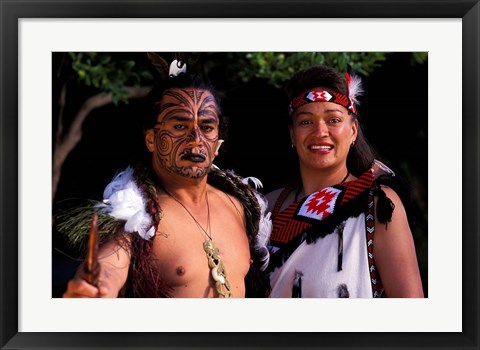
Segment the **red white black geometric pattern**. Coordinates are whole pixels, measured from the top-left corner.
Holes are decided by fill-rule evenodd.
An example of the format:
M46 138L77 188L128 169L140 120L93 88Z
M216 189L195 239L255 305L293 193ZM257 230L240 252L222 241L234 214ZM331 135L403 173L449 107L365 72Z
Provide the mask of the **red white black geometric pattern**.
M299 209L297 215L303 217L315 220L320 220L324 219L328 216L334 212L335 207L337 200L339 196L342 192L342 190L332 187L328 187L321 190L322 191L315 192L308 196Z
M343 204L348 202L371 187L374 180L374 176L372 168L370 170L361 175L358 179L343 184L346 188L341 203Z
M270 238L271 241L281 243L286 243L290 241L307 228L311 226L311 225L305 222L297 221L292 218L299 202L294 202L288 207L277 215L273 221L273 225L272 232Z
M312 90L297 96L293 98L289 105L289 114L292 114L295 110L304 105L308 103L317 102L328 102L335 103L344 107L356 114L356 108L354 102L348 97L340 93L335 91L319 90Z
M367 247L368 261L370 274L370 278L372 287L373 298L380 298L383 296L384 290L381 282L378 276L375 263L373 251L374 245L375 217L374 219L374 198L373 191L369 191L369 196L368 207L365 213L366 237Z
M313 193L305 199L294 202L284 210L280 212L281 207L292 189L286 187L280 194L273 208L272 217L273 226L270 238L271 242L284 243L289 242L318 220L322 220L329 216L334 212L336 207L344 205L369 189L372 185L374 178L373 172L369 170L363 174L356 180L342 183L333 187L326 188L321 191Z
M280 208L290 193L290 189L286 188L279 196L272 213L273 228L270 238L271 247L281 251L296 238L312 226L317 220L321 221L334 213L336 209L345 205L361 194L368 195L367 209L362 209L365 215L366 250L372 290L372 295L375 299L384 296L384 290L376 268L374 256L374 239L375 227L374 204L374 196L372 188L374 177L373 171L367 171L354 181L346 182L337 185L312 194L305 199L300 201L296 201L291 204L284 210L280 212ZM272 254L271 261L274 260L276 254Z

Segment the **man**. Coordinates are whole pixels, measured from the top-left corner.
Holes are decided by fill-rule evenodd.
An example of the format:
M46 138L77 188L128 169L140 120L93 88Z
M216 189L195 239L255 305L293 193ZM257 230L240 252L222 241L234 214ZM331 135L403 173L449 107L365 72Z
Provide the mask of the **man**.
M268 281L262 271L266 258L265 237L259 240L259 224L266 221L261 215L260 204L253 190L232 173L226 173L212 165L222 141L219 137L222 123L221 111L213 89L198 78L182 73L171 76L150 93L154 103L153 113L145 130L145 142L151 157L151 168L128 169L118 175L106 188L104 205L97 206L97 213L110 223L114 217L115 222L108 235L104 234L98 256L100 275L94 284L86 283L82 267L68 285L63 297L242 297L249 296L264 297L268 295ZM106 232L105 228L100 226L100 232Z

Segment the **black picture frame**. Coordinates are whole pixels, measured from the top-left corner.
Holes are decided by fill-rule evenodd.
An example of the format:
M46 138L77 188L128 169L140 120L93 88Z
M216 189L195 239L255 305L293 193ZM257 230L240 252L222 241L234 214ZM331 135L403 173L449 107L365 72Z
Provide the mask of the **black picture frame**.
M480 5L478 0L312 0L298 1L264 0L260 1L216 0L137 1L133 0L99 1L80 0L72 1L32 0L28 1L0 0L1 24L1 40L0 45L1 61L0 138L1 142L0 205L0 343L1 349L98 349L188 349L205 348L258 349L265 348L320 349L479 349L478 330L479 305L478 300L479 292L478 187L479 177L479 82ZM462 229L463 233L462 252L462 332L454 333L244 333L59 333L26 333L18 331L18 236L18 174L18 20L22 18L143 18L389 18L462 18L462 126L463 170ZM375 320L367 320L375 330Z

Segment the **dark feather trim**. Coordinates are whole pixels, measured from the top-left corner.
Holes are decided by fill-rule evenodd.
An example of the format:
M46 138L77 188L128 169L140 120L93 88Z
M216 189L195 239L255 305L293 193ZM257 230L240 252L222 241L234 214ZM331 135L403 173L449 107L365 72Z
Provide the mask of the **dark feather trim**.
M260 254L255 248L256 236L258 232L260 220L260 206L256 198L254 189L248 185L244 184L241 178L232 172L225 172L219 169L212 169L208 175L208 183L231 195L235 196L242 204L244 209L246 222L246 229L250 247L250 253L253 261L245 279L246 297L267 297L270 293L270 284L268 276L266 272L261 270L262 262Z
M412 219L416 216L413 215L418 208L415 203L412 199L412 189L410 185L406 180L401 177L397 175L391 176L387 174L379 177L375 180L375 185L379 186L382 185L387 186L393 190L398 195L402 202L404 206L407 213L407 217L409 221L410 226L415 227L415 223Z
M374 191L374 193L377 197L376 213L378 221L386 225L391 221L392 216L395 206L391 199L387 197L385 193L380 186L377 186Z
M169 65L167 61L162 57L156 53L152 52L147 52L147 56L151 61L152 64L160 75L162 79L164 79L168 77L169 71Z

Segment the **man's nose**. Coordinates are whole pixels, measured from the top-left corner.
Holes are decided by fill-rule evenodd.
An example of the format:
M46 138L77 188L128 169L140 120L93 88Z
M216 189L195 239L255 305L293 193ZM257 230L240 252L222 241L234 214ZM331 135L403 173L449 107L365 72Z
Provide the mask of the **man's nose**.
M198 126L199 125L194 125L191 131L190 135L193 141L198 142L200 142L200 130Z

